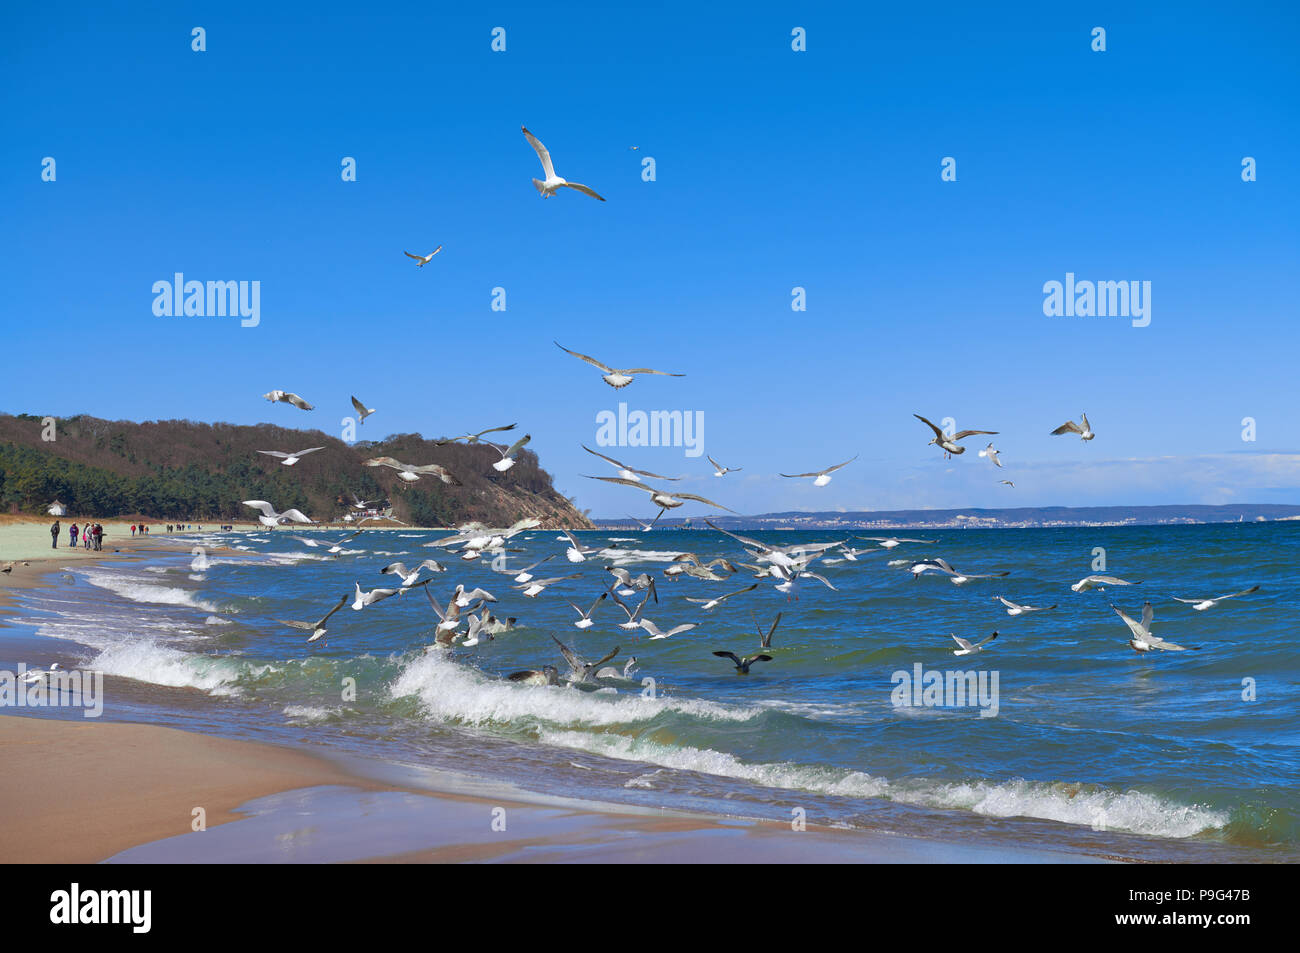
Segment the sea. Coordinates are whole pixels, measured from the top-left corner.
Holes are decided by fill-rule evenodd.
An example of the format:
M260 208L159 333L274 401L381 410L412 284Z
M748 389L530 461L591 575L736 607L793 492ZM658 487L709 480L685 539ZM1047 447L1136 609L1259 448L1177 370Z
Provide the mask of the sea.
M742 531L770 547L837 542L866 551L851 558L834 548L788 593L743 567L722 582L663 574L680 553L756 564L740 542L708 529L601 530L576 533L583 546L602 548L573 563L561 532L534 529L513 537L502 557L469 561L429 545L447 531L368 530L332 556L303 542L341 539L345 532L202 532L152 541L175 551L123 554L54 571L47 587L14 591L15 605L0 620L0 664L60 665L105 673L104 720L152 723L228 737L285 744L336 757L452 773L539 796L813 825L1139 861L1300 861L1300 587L1300 523L899 531L932 541L887 548L858 538L880 530ZM433 557L444 563L429 589L444 606L457 582L491 592L493 614L517 624L474 647L439 648L432 639L438 619L420 588L353 611L353 591L394 585L381 566ZM656 576L656 595L642 612L662 630L694 622L696 627L661 640L617 627L627 614L607 597L584 630L573 624L613 581L607 565ZM553 635L590 662L617 648L612 675L579 685L530 685L509 681L509 673L551 665L568 672ZM1154 607L1154 633L1188 650L1137 654L1113 605L1139 619L1146 600ZM912 578L908 562L941 556L962 572L1008 574L955 585L938 573ZM538 577L576 575L529 599L514 586L513 573L548 556ZM743 675L715 650L750 656L780 613L769 656ZM1137 584L1075 593L1070 584L1102 569ZM318 643L279 620L315 621L347 594ZM1174 599L1218 596L1258 585L1260 590L1201 611ZM998 633L979 653L957 657L954 636L978 642ZM997 596L1047 609L1010 618ZM733 593L755 584L710 609L689 601Z

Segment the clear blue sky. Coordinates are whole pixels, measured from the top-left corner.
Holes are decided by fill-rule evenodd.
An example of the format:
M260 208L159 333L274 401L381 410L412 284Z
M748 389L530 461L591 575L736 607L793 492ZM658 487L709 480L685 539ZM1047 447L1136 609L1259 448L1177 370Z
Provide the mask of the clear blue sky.
M578 447L595 440L597 411L617 408L703 411L706 452L745 471L718 480L680 448L611 448L612 455L654 471L692 476L678 486L750 513L782 509L1297 500L1297 277L1300 258L1300 15L1295 4L1035 4L991 5L587 4L403 5L387 16L328 0L308 5L158 3L11 8L0 44L0 250L5 286L1 411L117 418L265 421L337 431L353 391L378 410L365 431L446 434L518 420L562 490L599 515L653 512L643 494L579 477L613 472ZM154 317L151 285L182 271L188 279L261 281L261 326L228 318ZM1152 320L1044 317L1042 285L1069 272L1081 279L1151 281ZM970 453L946 463L913 413L998 432L1004 472ZM528 181L541 172L520 123L547 143L560 174L598 189L606 204L569 191L543 202ZM685 378L644 378L616 393L551 340L614 363L684 372ZM862 454L823 490L773 476L823 467ZM1084 410L1099 435L1089 444L1047 432ZM260 398L270 388L293 389L318 405L310 415ZM1242 156L1257 158L1258 182L1241 182ZM342 157L357 158L358 182L340 181ZM792 287L807 288L808 312L790 311ZM957 182L940 182L942 157L957 158ZM424 270L402 256L445 248ZM792 27L807 28L808 52L790 50ZM506 288L508 311L490 311L492 287ZM42 157L57 159L57 182L41 182ZM489 50L494 26L507 29L507 52ZM1107 29L1107 52L1090 49L1092 27ZM1244 416L1257 418L1258 441L1241 441ZM207 52L191 51L192 27L206 28ZM656 159L657 182L641 181L643 157Z

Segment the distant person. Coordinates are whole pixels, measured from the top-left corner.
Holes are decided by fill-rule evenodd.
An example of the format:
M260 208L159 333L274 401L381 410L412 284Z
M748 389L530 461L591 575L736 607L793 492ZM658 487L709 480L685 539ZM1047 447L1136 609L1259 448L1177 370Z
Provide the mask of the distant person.
M98 551L102 551L102 541L104 532L101 524L96 523L94 527L94 550Z
M135 538L137 531L137 524L132 524L130 528L132 537Z
M74 548L77 547L79 530L77 524L73 523L69 528L70 546Z
M61 525L59 520L56 520L51 528L52 544L52 548L57 549L57 543L59 534L61 529Z

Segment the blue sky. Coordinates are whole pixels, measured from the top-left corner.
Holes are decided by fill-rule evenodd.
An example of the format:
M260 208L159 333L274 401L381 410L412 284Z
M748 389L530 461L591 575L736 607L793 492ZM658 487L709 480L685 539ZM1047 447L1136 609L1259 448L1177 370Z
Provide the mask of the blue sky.
M702 412L707 453L743 472L718 480L680 448L606 448L631 465L689 478L677 485L747 513L792 509L1299 501L1295 439L1300 123L1300 15L1293 4L1018 4L948 8L790 4L514 5L452 10L418 4L379 16L359 5L324 2L269 10L250 4L69 5L12 12L0 45L0 255L5 263L3 411L315 426L337 434L353 391L378 410L365 430L443 435L517 420L561 488L597 515L648 514L644 494L580 477L613 472L579 448L596 440L596 413L617 408ZM1151 281L1152 320L1044 317L1042 284L1070 272L1080 279ZM154 316L152 285L180 271L189 279L261 281L261 320ZM1003 472L973 453L945 462L913 412L999 433ZM560 174L598 189L606 204L571 191L542 202L529 181L541 169L519 126L524 123L548 145ZM617 393L551 340L615 364L685 372L685 378L642 378ZM816 469L862 454L825 489L773 475ZM1047 433L1084 410L1099 436L1089 444ZM296 391L318 405L310 414L260 400L272 387ZM423 270L401 254L445 249ZM791 312L792 287L807 288L808 311ZM1258 182L1241 181L1242 157L1258 160ZM957 159L957 182L940 181L942 157ZM340 180L342 157L356 157L357 182ZM807 29L807 52L790 50L794 26ZM490 311L492 288L506 288L507 311ZM207 52L191 51L192 27L206 29ZM44 156L56 158L57 181L40 181ZM1090 49L1093 27L1106 28L1107 52ZM490 51L495 26L506 28L507 52ZM1240 439L1246 416L1257 419L1257 441ZM645 156L656 159L656 182L641 181Z

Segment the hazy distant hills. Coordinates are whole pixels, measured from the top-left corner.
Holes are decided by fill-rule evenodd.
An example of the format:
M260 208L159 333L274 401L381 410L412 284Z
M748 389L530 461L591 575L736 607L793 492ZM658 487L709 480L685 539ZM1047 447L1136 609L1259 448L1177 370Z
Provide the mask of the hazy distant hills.
M83 415L54 421L52 441L41 417L0 415L0 511L41 515L55 498L67 505L70 516L142 516L160 520L213 521L256 517L241 500L264 499L281 511L295 506L317 521L336 520L344 514L352 492L366 500L391 500L394 516L413 525L446 526L476 519L493 526L506 526L523 517L538 517L549 526L584 527L591 525L554 486L535 454L525 448L517 456L515 466L503 474L491 468L501 455L490 446L439 445L417 434L389 435L378 441L350 444L318 430L300 430L266 424L252 426L172 420L144 422L109 421ZM428 474L412 485L403 484L391 469L364 467L364 459L386 455L414 465L437 463L449 469L464 485L450 487ZM298 451L310 447L323 447L289 468L257 450ZM500 434L512 440L523 432Z
M708 517L718 525L730 529L894 529L1127 525L1183 524L1300 519L1300 504L1250 504L1204 505L1132 506L1044 507L936 509L842 512L785 512L746 516L721 515ZM707 528L702 518L668 519L659 520L659 526ZM597 525L635 528L631 521L597 519Z

